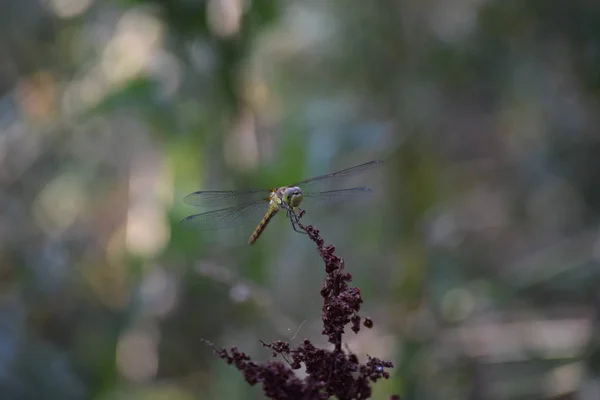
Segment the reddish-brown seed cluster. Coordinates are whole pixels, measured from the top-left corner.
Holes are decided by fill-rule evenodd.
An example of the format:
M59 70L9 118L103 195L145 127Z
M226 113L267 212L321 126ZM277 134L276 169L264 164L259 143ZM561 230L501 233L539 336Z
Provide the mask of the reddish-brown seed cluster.
M311 226L306 227L299 225L317 245L317 249L325 264L326 277L320 293L323 298L322 318L323 322L323 329L322 333L329 337L329 342L335 345L337 350L341 350L341 338L344 332L345 327L348 323L352 324L352 330L357 334L360 329L361 318L358 314L362 300L359 288L348 286L352 279L351 273L344 273L344 260L334 254L335 248L333 245L324 246L324 241L319 235L319 231Z
M308 339L295 349L291 349L289 343L280 341L262 344L272 351L273 357L281 356L286 362L270 361L263 364L256 364L244 353L233 347L229 351L215 348L216 354L242 372L246 381L251 385L261 384L265 395L272 399L281 399L326 400L334 396L340 400L353 399L368 399L371 395L371 384L382 378L388 379L389 375L384 369L393 367L391 362L369 357L366 364L361 364L356 355L344 352L342 348L342 337L346 325L351 324L351 328L356 334L360 330L361 318L358 314L362 300L359 288L348 285L352 279L351 274L344 272L344 261L334 254L335 246L325 246L318 230L310 226L304 227L297 218L296 223L317 246L318 251L325 264L326 277L320 293L323 298L322 318L323 324L323 334L327 336L335 349L321 349L314 346ZM307 375L302 379L297 377L293 370L300 369L304 365ZM373 321L365 317L363 324L368 328L373 327ZM399 400L399 396L393 395L390 399Z

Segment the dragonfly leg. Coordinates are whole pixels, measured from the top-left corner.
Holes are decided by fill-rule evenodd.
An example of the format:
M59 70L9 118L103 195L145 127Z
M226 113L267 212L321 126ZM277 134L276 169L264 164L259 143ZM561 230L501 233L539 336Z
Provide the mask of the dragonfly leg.
M300 230L297 228L295 223L292 223L293 228L295 232L303 234L307 234L308 233L302 230Z
M290 221L295 232L304 234L308 234L307 233L297 227L298 219L298 218L293 209L287 207L286 210L287 215L290 220Z

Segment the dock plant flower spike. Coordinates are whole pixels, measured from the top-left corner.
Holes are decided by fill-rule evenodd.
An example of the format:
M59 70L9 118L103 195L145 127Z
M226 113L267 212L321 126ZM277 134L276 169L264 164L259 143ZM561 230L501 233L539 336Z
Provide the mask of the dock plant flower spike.
M274 358L280 355L286 362L275 360L260 364L255 363L244 353L234 347L228 350L216 348L210 343L218 356L238 369L250 385L261 384L266 397L271 399L326 400L334 397L340 400L361 399L369 399L372 393L371 384L382 378L390 378L386 368L394 367L391 362L368 356L367 363L361 364L356 355L343 350L341 340L349 323L353 332L358 333L362 325L368 328L373 327L373 321L358 314L362 300L359 288L350 286L352 279L351 273L344 272L344 260L335 254L335 246L325 245L316 228L302 225L299 220L305 212L301 211L299 215L293 215L298 227L314 242L325 265L326 277L320 292L323 299L322 315L323 333L333 345L333 349L316 348L308 339L295 348L291 348L289 343L281 341L261 344L271 351ZM303 363L306 369L306 376L302 379L298 378L294 371L300 369ZM390 399L400 400L399 396L393 395Z

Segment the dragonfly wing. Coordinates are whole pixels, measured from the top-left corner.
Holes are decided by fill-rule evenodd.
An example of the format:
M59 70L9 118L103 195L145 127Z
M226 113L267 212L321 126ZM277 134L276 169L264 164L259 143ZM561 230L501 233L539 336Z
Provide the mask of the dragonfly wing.
M380 165L384 162L377 159L369 162L345 169L332 173L322 175L307 179L296 183L291 186L300 186L316 182L328 180L334 180L340 178L347 178L355 175Z
M236 191L197 191L186 196L183 200L186 204L199 207L208 207L219 206L223 207L230 206L238 206L244 204L254 203L261 200L268 198L270 194L270 190L259 189L254 190Z
M303 193L303 198L302 205L306 200L308 204L319 203L320 205L359 200L368 197L372 194L372 189L365 187L358 187L354 188L315 192L309 192Z
M268 208L268 202L260 200L252 203L220 209L192 215L185 218L181 221L181 224L199 230L213 230L233 228L249 224L257 224L262 216Z

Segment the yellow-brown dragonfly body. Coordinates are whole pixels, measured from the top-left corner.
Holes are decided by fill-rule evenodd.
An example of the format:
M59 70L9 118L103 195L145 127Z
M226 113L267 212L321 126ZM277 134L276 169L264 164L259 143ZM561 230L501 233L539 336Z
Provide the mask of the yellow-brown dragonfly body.
M284 209L295 212L302 200L303 194L299 187L281 187L272 191L269 202L269 207L265 215L250 237L248 243L251 245L256 242L272 218L278 213L280 209Z

